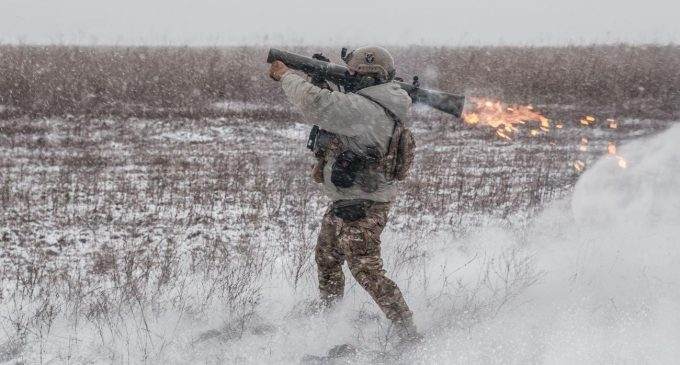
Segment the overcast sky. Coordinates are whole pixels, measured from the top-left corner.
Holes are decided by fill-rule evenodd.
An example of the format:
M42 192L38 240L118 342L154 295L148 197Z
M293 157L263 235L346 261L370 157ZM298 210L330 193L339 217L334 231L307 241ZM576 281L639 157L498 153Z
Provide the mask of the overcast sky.
M0 0L0 42L13 43L142 44L238 45L243 44L310 44L357 45L369 43L393 44L476 45L501 44L570 44L616 42L651 43L680 43L680 0L472 0L468 1L446 0L341 0L335 1L189 0Z

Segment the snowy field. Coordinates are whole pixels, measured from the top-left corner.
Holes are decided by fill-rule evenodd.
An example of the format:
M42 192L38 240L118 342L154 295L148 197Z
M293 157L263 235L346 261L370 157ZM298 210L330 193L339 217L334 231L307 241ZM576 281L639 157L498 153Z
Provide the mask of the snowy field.
M490 128L469 126L444 115L416 108L413 127L418 143L415 171L405 184L382 239L387 273L400 285L426 338L422 346L395 359L377 355L391 350L396 338L376 306L348 275L348 291L342 304L333 312L316 314L308 310L316 296L316 271L312 255L321 216L328 203L307 174L313 158L305 146L309 126L276 116L290 112L287 106L225 101L213 107L231 112L231 117L208 119L151 119L30 118L0 120L0 260L0 363L176 363L297 364L305 354L323 354L332 346L349 341L361 348L359 353L338 363L674 363L680 356L680 126L670 121L622 119L615 130L602 123L586 126L565 117L564 127L534 138L521 132L511 141L498 139ZM624 170L606 150L613 141L628 164ZM583 161L584 172L575 171L574 161Z

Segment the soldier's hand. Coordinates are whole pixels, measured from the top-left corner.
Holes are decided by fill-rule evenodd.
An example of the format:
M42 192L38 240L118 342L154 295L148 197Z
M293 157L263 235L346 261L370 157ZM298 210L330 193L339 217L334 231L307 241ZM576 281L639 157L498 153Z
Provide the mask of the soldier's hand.
M269 75L272 79L276 81L280 81L283 76L289 71L289 68L282 62L277 60L277 61L272 62L272 63L269 70Z

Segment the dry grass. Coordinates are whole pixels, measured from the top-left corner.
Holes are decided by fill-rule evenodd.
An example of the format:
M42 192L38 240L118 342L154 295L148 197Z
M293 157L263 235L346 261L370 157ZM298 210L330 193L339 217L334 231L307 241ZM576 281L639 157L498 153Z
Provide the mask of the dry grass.
M101 359L124 362L159 361L168 349L183 345L176 329L209 311L223 313L221 335L231 339L272 330L259 321L257 311L263 284L281 275L292 291L315 274L311 250L326 201L305 173L312 159L303 146L308 128L291 123L300 116L276 103L282 100L279 89L264 77L263 49L1 47L0 52L0 104L16 108L5 109L0 124L0 303L0 361L24 357L29 361L47 361L42 354L56 351L42 346L60 346L58 361L89 361L70 357L87 351L95 335ZM617 130L578 127L573 109L553 108L566 127L536 139L518 134L515 143L496 140L492 130L469 127L438 113L417 112L413 127L418 143L416 166L393 210L388 230L406 232L411 239L395 242L393 258L386 260L391 272L414 275L418 265L425 265L427 242L420 239L435 231L460 235L482 224L519 224L545 203L568 193L578 176L569 165L575 158L589 162L603 154L608 140L619 141L655 131L665 123L622 120ZM396 49L406 73L427 68L424 79L445 90L467 88L515 100L572 104L586 102L607 116L677 114L679 48L614 46L577 48L532 48ZM440 297L432 298L446 314L444 326L466 326L493 315L538 278L530 257L509 250L506 257L488 258L476 282L444 281ZM225 99L245 100L257 107L212 109L210 103ZM591 149L583 153L576 148L580 136L588 136ZM627 108L649 99L656 101L649 110ZM180 313L187 318L164 318L168 312ZM78 333L86 326L95 332Z
M70 114L140 116L186 116L193 117L224 115L208 107L211 102L223 99L258 101L282 101L281 92L272 86L265 75L266 48L113 47L17 46L0 45L0 104L19 109L3 111L4 115L63 115ZM615 46L560 47L486 47L440 48L425 47L393 48L401 76L420 75L426 85L444 90L499 97L509 101L570 105L586 108L605 107L618 115L667 117L677 115L680 102L680 46L637 46L619 45ZM309 48L293 50L309 54L317 50ZM335 57L338 50L324 49L327 54Z

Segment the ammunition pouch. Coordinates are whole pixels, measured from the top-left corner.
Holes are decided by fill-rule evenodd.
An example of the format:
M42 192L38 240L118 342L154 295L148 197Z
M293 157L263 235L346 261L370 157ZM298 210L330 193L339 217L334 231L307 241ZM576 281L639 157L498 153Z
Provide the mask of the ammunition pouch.
M374 99L367 95L359 94L382 107L387 115L396 122L395 123L388 147L387 153L382 162L384 170L385 176L392 179L403 181L407 176L413 163L416 145L415 139L410 129L406 128L400 118L389 109L382 105L379 101Z
M316 125L314 125L311 130L308 139L307 144L307 148L314 152L318 156L322 156L327 148L330 144L333 139L336 138L334 134L325 130L321 129Z
M311 175L314 182L319 183L323 183L324 181L323 171L325 166L326 162L324 158L318 158L317 156L317 160L313 166Z
M378 153L372 148L368 148L368 154L362 155L349 150L345 150L336 157L331 170L331 181L337 188L351 188L359 179L359 175L364 174L369 171L370 167L379 161L379 157L374 154ZM361 181L363 190L374 191L375 189L368 185L362 175Z
M363 169L364 169L365 163L364 159L350 150L346 150L337 156L332 166L331 181L336 187L343 188L348 188L354 185L357 173Z
M368 209L375 203L369 200L354 199L356 200L340 200L333 202L331 209L334 215L335 216L344 220L348 222L352 222L366 217Z
M317 161L313 166L311 174L314 182L319 183L324 183L324 173L323 171L326 164L326 155L327 149L329 149L332 143L337 138L334 134L319 128L317 125L314 125L310 132L307 143L307 148L313 152Z

